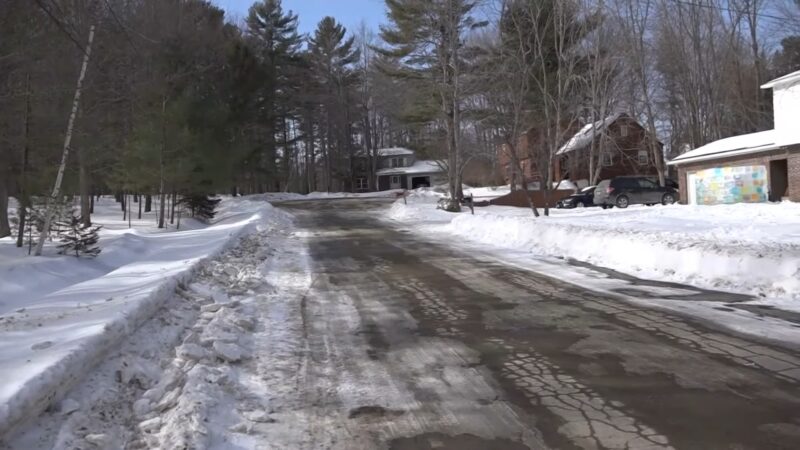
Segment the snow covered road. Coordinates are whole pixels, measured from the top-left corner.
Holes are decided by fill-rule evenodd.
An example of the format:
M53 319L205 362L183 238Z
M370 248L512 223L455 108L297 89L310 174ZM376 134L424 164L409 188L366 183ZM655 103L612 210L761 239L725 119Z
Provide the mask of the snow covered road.
M800 448L800 355L796 348L735 334L713 324L627 302L613 295L588 290L479 253L420 238L374 218L389 204L384 200L294 202L285 206L295 217L295 230L261 230L211 263L85 381L67 395L68 399L0 446L6 448L378 449L697 448ZM674 302L704 299L722 304L738 300L732 295L664 285L640 285L638 289Z

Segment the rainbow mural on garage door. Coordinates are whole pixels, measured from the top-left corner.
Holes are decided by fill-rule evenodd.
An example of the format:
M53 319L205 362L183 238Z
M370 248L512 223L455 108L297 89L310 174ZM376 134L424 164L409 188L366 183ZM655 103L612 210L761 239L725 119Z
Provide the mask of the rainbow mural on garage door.
M735 166L709 169L700 171L694 173L695 178L694 187L696 191L696 198L697 204L705 205L738 203L743 202L767 202L767 171L766 166Z

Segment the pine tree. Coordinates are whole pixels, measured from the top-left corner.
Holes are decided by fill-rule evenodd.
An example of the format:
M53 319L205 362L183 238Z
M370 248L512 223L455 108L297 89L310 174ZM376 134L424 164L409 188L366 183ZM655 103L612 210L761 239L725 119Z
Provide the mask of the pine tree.
M381 27L381 37L390 46L386 49L379 49L381 53L396 64L388 69L400 78L415 78L426 80L436 93L439 101L439 113L445 128L449 187L451 200L447 210L460 211L459 200L462 192L461 175L466 159L463 154L461 117L465 93L464 85L465 65L464 37L466 32L484 24L474 20L471 14L477 6L476 0L386 0L390 25Z
M33 245L38 241L39 234L44 222L44 204L36 198L32 198L27 213L28 216L25 222L23 232L23 243L28 249L28 254L31 254Z
M60 254L67 254L73 252L76 257L95 257L102 251L97 245L99 238L98 231L103 227L99 226L85 226L82 221L81 216L72 212L68 219L56 222L59 228L58 236L61 244L57 245Z
M355 183L352 177L353 152L351 122L351 98L355 97L353 89L359 78L352 65L359 60L360 51L354 48L355 37L345 38L347 30L332 17L325 17L318 25L313 38L309 39L309 58L313 75L321 92L319 98L322 107L324 128L321 132L325 134L327 145L323 147L327 190L332 189L330 184L333 173L346 174L349 178L350 187Z
M213 199L206 195L193 194L182 198L180 202L181 206L187 207L191 212L193 217L204 222L208 222L215 217L216 213L215 209L222 199Z
M278 156L278 143L277 134L284 130L289 113L287 106L299 81L294 73L300 62L299 54L302 38L297 31L299 17L291 12L284 13L280 0L263 0L251 6L247 20L247 32L259 61L263 82L258 92L253 94L260 99L258 106L260 125L263 129L264 142L260 144L264 151L261 160L261 170L272 184L271 188L279 188L277 164ZM287 143L285 139L283 143L285 153Z

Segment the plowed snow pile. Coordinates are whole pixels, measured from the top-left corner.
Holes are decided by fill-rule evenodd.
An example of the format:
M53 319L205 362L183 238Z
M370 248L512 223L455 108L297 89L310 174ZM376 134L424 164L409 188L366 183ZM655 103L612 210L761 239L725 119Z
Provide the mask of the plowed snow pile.
M266 223L273 214L272 206L265 201L245 198L226 199L221 203L217 216L210 225L184 219L180 230L157 230L153 212L134 222L129 230L112 198L97 201L94 221L106 227L101 232L101 254L93 260L56 255L53 246L47 246L44 257L28 257L26 249L18 249L11 238L0 239L0 372L4 381L0 385L0 435L21 421L40 412L77 382L111 349L159 310L181 282L187 280L201 263L218 254L255 225Z
M551 211L551 216L535 218L527 208L494 207L476 208L475 213L448 214L436 209L436 199L429 191L409 195L407 206L402 200L395 203L389 211L389 218L412 224L420 230L441 232L492 247L528 251L534 255L576 259L644 278L684 283L696 286L746 293L774 299L783 306L800 305L800 204L788 202L777 204L747 204L704 206L675 205L604 210L597 208Z

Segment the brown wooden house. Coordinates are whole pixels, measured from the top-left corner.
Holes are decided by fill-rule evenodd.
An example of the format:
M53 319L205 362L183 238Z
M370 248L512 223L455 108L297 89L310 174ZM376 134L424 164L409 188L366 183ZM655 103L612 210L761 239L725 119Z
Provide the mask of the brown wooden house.
M572 135L558 150L552 179L556 183L567 179L580 187L588 185L591 181L589 157L593 143L599 155L599 180L625 175L657 175L657 169L649 144L649 135L642 125L625 113L616 113L601 121L586 125L579 129L575 127L566 135ZM530 189L540 189L543 181L535 167L534 162L528 157L531 146L540 141L541 131L533 126L518 140L518 152L524 175L529 184ZM498 164L503 170L506 183L520 185L522 175L519 170L514 168L507 148L502 147L498 155ZM663 146L659 141L657 158L663 158Z

